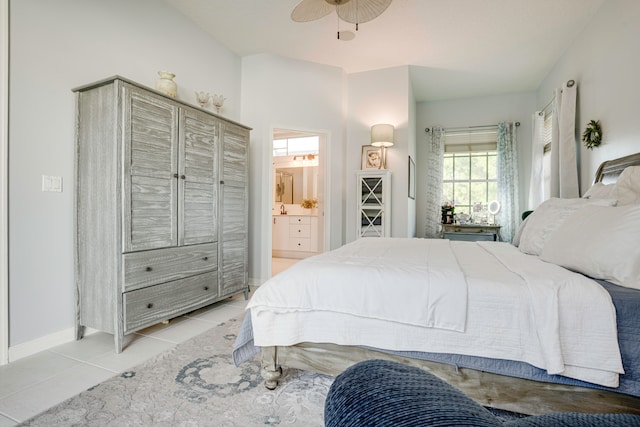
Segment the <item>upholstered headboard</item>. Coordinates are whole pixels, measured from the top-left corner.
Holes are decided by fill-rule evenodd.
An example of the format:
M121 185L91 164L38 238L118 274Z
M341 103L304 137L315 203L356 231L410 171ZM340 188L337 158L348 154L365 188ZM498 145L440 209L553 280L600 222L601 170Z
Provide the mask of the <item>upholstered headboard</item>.
M605 184L616 182L618 177L627 166L640 166L640 153L634 154L603 162L599 167L596 173L595 180L594 182L601 182Z

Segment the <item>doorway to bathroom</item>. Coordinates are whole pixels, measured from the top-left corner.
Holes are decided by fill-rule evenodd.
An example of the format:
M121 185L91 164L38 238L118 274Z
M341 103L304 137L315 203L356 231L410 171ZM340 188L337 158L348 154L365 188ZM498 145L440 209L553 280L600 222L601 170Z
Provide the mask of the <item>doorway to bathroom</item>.
M276 128L273 132L271 179L272 177L271 196L272 205L271 214L271 247L272 275L279 273L303 259L323 252L325 247L325 214L327 196L325 192L326 184L326 145L327 137L325 133Z

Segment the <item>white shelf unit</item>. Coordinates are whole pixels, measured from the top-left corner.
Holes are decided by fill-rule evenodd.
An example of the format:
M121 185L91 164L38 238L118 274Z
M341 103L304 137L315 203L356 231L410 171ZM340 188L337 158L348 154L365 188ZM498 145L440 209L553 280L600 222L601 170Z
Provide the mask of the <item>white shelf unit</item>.
M288 215L274 215L272 218L273 225L272 240L272 254L276 257L293 258L302 259L316 254L318 250L317 216L299 215Z
M357 205L356 238L367 237L390 237L391 232L390 222L391 194L390 196L391 184L391 171L387 170L363 170L357 172Z

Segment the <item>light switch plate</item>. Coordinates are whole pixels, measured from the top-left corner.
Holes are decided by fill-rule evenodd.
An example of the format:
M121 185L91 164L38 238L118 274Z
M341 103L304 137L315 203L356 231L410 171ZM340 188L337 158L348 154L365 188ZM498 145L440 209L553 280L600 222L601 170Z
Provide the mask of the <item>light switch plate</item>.
M62 176L54 176L42 175L42 192L62 192Z

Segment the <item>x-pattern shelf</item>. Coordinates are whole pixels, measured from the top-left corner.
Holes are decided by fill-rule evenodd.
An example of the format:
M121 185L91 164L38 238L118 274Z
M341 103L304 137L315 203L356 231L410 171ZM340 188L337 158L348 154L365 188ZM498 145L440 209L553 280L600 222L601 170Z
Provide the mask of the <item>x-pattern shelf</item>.
M384 170L379 170L375 171L362 171L358 173L359 202L358 213L358 237L384 237L389 235L389 229L388 210L390 171Z

